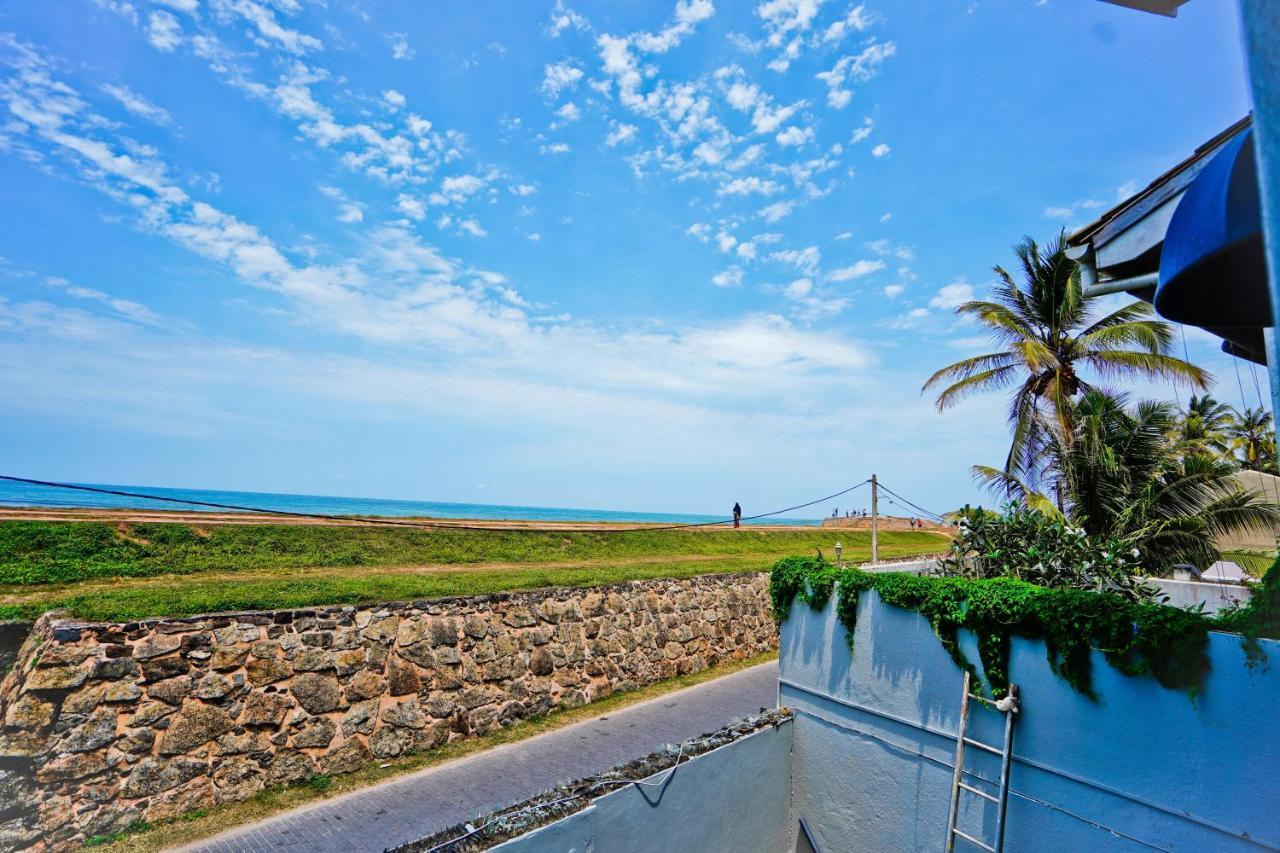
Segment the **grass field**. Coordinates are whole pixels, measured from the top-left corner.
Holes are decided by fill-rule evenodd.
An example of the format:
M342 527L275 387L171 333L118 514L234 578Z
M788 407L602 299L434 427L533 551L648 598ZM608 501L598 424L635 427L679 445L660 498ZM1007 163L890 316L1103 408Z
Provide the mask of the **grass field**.
M848 560L869 559L869 534L846 531L796 530L586 532L523 530L424 530L339 526L139 524L11 521L0 523L0 619L29 619L49 609L63 609L85 620L121 620L233 610L315 606L479 594L557 586L593 585L625 580L765 570L779 557L822 550L830 557L838 539ZM882 560L941 552L948 541L935 533L887 532L879 537Z

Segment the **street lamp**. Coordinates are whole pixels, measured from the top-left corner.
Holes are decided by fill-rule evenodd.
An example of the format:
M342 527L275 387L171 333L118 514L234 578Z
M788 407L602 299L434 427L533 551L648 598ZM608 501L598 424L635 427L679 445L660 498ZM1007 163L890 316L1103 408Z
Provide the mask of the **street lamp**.
M837 565L841 565L842 553L842 546L838 541L835 545L835 552L837 560Z

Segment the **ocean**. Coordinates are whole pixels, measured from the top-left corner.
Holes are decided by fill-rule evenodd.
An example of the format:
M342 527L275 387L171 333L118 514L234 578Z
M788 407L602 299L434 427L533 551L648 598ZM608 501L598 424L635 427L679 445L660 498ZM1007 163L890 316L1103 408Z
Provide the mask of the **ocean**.
M520 506L269 493L100 484L78 484L113 490L147 493L168 498L252 507L271 510L332 515L360 515L398 517L425 517L455 519L603 522L658 524L680 524L724 521L727 516L588 509ZM0 481L0 506L29 506L150 509L217 512L221 510L198 506ZM780 517L750 522L754 524L819 525L819 520Z

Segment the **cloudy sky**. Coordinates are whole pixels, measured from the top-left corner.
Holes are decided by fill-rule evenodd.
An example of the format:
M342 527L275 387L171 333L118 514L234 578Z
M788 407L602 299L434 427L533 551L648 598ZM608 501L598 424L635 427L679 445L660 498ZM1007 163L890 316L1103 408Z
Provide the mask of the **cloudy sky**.
M1086 0L899 0L862 5L836 0L351 2L336 0L9 0L0 7L0 460L2 473L82 481L644 510L718 512L739 499L750 514L823 494L877 473L896 490L936 510L977 498L967 466L1000 461L1007 437L999 398L981 398L939 415L919 387L934 368L985 349L974 328L955 321L953 306L985 289L1017 238L1082 225L1248 111L1233 3L1195 2L1173 21ZM1218 396L1239 402L1234 369L1204 334L1189 334L1188 347L1219 376Z

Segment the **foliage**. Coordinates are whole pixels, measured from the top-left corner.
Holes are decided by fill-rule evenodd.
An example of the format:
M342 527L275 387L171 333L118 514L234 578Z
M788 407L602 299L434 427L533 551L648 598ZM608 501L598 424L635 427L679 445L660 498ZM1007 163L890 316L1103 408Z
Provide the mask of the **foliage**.
M1214 541L1240 531L1270 532L1280 520L1280 507L1243 487L1233 476L1233 465L1205 453L1184 453L1177 437L1177 414L1170 404L1144 400L1130 407L1127 395L1090 390L1077 402L1066 403L1068 433L1056 423L1046 430L1042 452L1063 487L1065 516L1092 536L1130 541L1140 550L1147 573L1162 574L1178 563L1188 563L1204 569L1221 557ZM1052 505L1048 497L1018 479L989 468L982 469L982 478L1018 498L1024 505L1042 508Z
M1226 432L1231 448L1235 453L1241 467L1247 470L1261 471L1275 475L1280 473L1277 469L1277 446L1272 413L1261 407L1245 409L1243 413L1236 414L1231 423L1227 425Z
M1230 455L1230 447L1227 432L1237 417L1235 411L1231 406L1216 400L1208 394L1197 396L1193 394L1174 431L1174 438L1182 455L1186 456L1195 454L1221 457Z
M1139 552L1131 539L1091 537L1082 529L1073 526L1064 519L1010 503L1002 515L993 515L980 509L967 514L960 519L960 532L940 566L944 574L973 579L1012 578L1046 587L1087 589L1114 593L1135 601L1151 601L1158 591L1135 576L1140 572Z
M796 598L819 610L836 594L838 615L852 649L858 594L873 588L887 605L915 611L926 617L956 665L978 676L977 668L966 658L959 641L959 630L969 630L976 636L983 669L993 697L1005 696L1010 681L1009 658L1012 636L1044 640L1051 669L1080 693L1096 699L1092 688L1091 651L1101 650L1109 664L1128 676L1151 674L1165 687L1195 690L1209 665L1205 649L1213 620L1199 612L1138 601L1109 592L1067 588L1049 589L1009 577L982 579L920 576L902 573L869 573L856 568L835 568L819 558L791 558L778 562L770 581L775 618L786 619Z
M1080 373L1085 368L1105 380L1125 377L1177 379L1204 388L1211 378L1203 369L1170 354L1174 335L1171 325L1155 319L1150 304L1136 301L1099 318L1094 316L1094 298L1083 293L1078 265L1066 256L1065 236L1061 234L1043 249L1029 237L1013 248L1020 265L1021 283L1000 266L994 268L999 279L991 299L965 302L956 309L957 314L978 320L998 345L997 351L962 360L939 370L926 381L923 391L943 386L936 403L942 411L975 392L1015 387L1009 410L1012 442L1002 473L1039 486L1042 477L1051 476L1040 453L1047 425L1056 421L1065 432L1070 430L1068 402L1094 387Z
M1255 586L1251 598L1243 605L1223 612L1219 619L1224 629L1245 636L1245 647L1252 660L1258 660L1261 656L1260 648L1256 641L1260 639L1280 639L1280 560L1277 560L1265 574L1261 583Z

